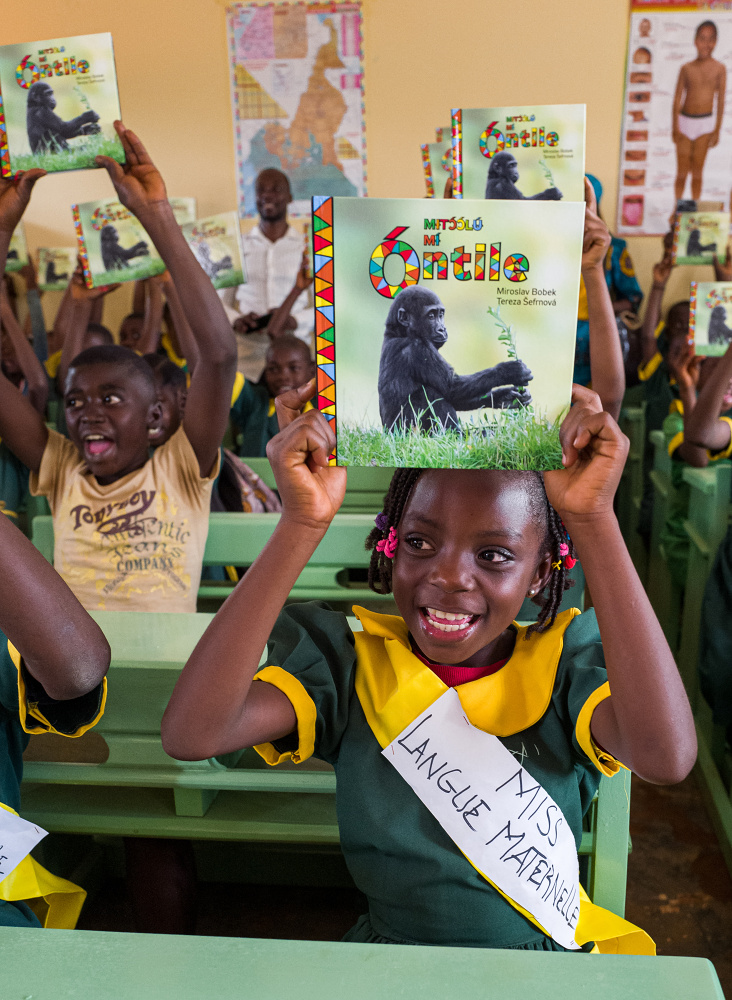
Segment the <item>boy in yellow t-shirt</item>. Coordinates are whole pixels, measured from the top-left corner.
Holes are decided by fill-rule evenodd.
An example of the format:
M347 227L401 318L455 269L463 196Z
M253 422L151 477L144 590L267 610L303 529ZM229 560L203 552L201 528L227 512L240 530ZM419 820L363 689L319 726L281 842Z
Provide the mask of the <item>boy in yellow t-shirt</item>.
M149 459L149 433L159 418L154 379L148 365L125 347L101 346L82 351L71 363L64 386L64 406L70 441L46 427L41 417L0 376L0 434L10 449L32 470L31 490L48 496L54 518L56 566L87 609L194 611L207 525L210 491L218 469L218 449L226 427L236 363L234 337L215 290L186 244L167 200L164 182L138 138L118 122L117 129L126 151L125 167L103 156L98 162L108 170L121 202L140 219L170 270L201 352L188 394L185 418L177 433Z

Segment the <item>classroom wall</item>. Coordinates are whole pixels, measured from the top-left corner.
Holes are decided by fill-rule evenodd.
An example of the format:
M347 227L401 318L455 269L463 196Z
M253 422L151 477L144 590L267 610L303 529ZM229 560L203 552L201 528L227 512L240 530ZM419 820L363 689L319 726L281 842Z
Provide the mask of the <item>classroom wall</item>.
M610 225L614 224L629 0L523 0L518 6L486 0L363 0L369 194L380 197L423 197L419 143L432 140L435 127L449 121L450 106L585 102L587 106L587 169L603 180L603 211ZM96 0L92 5L63 0L41 6L22 0L2 0L2 44L110 30L114 39L123 114L127 124L137 130L163 173L171 195L196 195L201 216L234 208L236 203L232 121L229 91L224 0ZM38 184L25 220L30 245L73 245L70 203L107 197L112 189L103 170L49 176ZM648 287L660 244L655 237L628 240L642 286ZM690 277L711 277L710 269L681 268L673 275L666 301L687 297ZM105 319L114 330L129 307L129 286L111 295ZM49 319L55 313L60 293L45 295Z

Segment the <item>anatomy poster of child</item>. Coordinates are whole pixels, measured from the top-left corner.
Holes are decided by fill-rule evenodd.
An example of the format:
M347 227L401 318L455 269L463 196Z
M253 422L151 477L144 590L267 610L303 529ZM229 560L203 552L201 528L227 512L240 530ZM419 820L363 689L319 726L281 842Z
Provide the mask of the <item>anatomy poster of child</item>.
M584 208L583 203L424 199L356 199L335 197L314 210L314 256L318 361L321 368L318 404L328 414L328 397L334 397L338 463L346 465L547 469L559 467L558 426L570 400ZM325 377L335 379L335 388L321 385Z
M634 0L631 13L622 132L617 232L623 235L659 235L665 233L679 200L685 209L728 210L732 161L732 110L725 67L732 62L732 10L703 8L678 10L672 5L654 4L652 9Z

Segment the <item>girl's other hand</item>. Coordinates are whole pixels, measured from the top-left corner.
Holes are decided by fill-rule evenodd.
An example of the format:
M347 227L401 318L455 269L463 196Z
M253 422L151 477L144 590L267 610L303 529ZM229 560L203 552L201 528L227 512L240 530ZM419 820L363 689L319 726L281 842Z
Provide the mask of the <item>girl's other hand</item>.
M700 372L701 357L695 355L694 345L677 338L672 343L668 353L667 361L670 372L676 378L680 389L692 390L697 388Z
M654 287L665 288L673 268L672 256L669 252L664 254L663 259L654 265L652 270Z
M315 379L300 387L284 392L276 398L275 403L280 431L267 445L267 456L272 466L283 505L283 516L310 528L325 532L342 502L346 486L346 469L327 465L329 457L335 447L335 436L326 419L315 409L302 413L302 408L315 392Z
M610 415L603 410L598 394L576 383L573 387L572 406L560 429L563 470L544 472L545 485L549 500L564 520L574 517L589 520L613 516L613 500L628 453L629 442Z
M126 161L124 166L107 156L96 156L96 162L107 170L122 204L139 217L145 210L158 204L167 203L167 194L163 179L139 138L120 121L115 121L114 125L125 151Z

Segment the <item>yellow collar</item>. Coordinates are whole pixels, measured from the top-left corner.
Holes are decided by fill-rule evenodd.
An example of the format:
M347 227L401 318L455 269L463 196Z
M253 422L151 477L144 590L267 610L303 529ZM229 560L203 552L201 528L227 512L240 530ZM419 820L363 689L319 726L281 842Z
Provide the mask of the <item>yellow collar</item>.
M411 652L406 624L401 617L379 614L355 606L354 611L365 631L354 634L357 657L355 688L368 723L381 746L385 747L415 718L448 689L441 679ZM495 673L455 687L471 724L496 736L507 736L522 731L537 722L546 712L552 695L556 673L563 647L564 632L573 618L580 613L576 608L559 614L553 627L546 633L535 633L525 639L527 628L514 623L517 633L513 654L503 668Z

